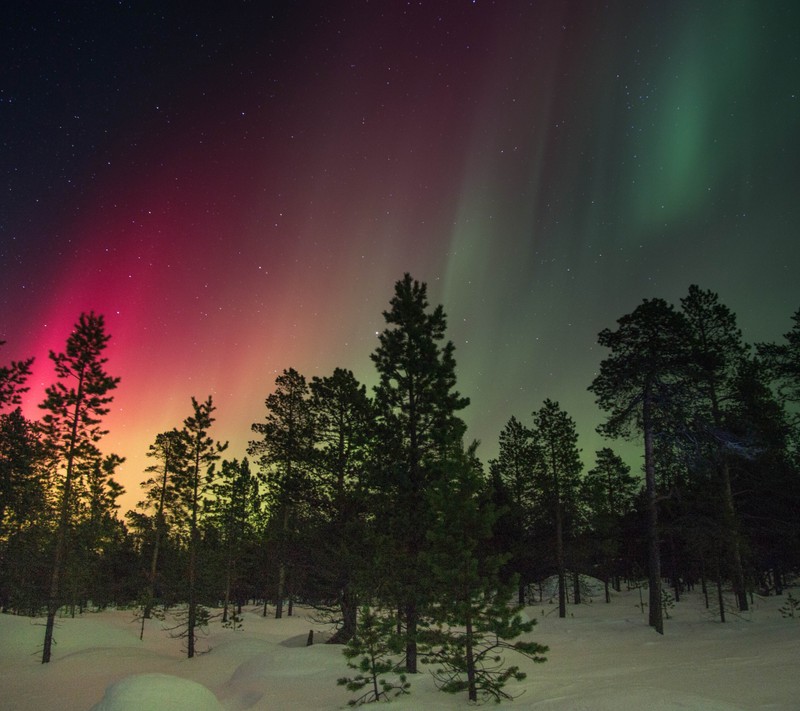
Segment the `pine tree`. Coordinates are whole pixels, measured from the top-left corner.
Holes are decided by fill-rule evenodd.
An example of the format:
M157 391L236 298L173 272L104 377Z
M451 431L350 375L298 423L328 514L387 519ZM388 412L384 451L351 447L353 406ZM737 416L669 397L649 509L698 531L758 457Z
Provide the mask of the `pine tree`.
M797 475L800 459L793 435L789 413L770 387L766 370L759 358L744 362L736 378L734 404L726 412L726 424L736 441L746 444L747 456L737 458L732 480L737 492L747 492L747 496L738 496L737 512L740 516L745 550L756 564L756 570L770 573L776 594L782 590L785 575L797 567L800 556L800 522L796 513L800 507L800 479ZM770 589L765 581L763 587Z
M740 611L748 610L748 603L744 579L740 536L731 480L731 453L736 447L725 424L725 407L730 403L734 378L747 352L733 313L719 301L717 294L692 285L687 296L681 300L682 311L686 319L691 357L689 375L694 391L692 403L695 414L694 423L701 430L700 435L707 444L712 465L717 472L719 497L721 503L720 524L732 573L734 590Z
M0 410L10 406L18 406L21 402L21 395L29 390L26 382L31 373L31 367L34 361L33 357L20 361L12 361L8 366L0 366ZM0 346L4 345L6 341L0 341Z
M4 580L9 553L9 536L13 528L35 520L42 511L45 495L43 478L36 464L41 464L44 453L38 430L34 423L25 418L20 407L21 396L30 389L26 384L34 359L30 358L23 361L13 361L7 366L0 366L0 544L4 549L0 554ZM4 585L0 591L0 598L4 608L7 601L7 592ZM2 411L11 406L16 408L8 412ZM1 347L6 341L0 341Z
M19 407L9 413L0 413L0 540L4 540L14 528L27 525L37 520L43 512L46 503L45 481L41 469L45 452L36 425L24 417Z
M331 641L335 643L346 642L355 633L359 600L359 580L368 576L364 562L371 560L366 529L366 473L374 443L373 430L374 409L366 393L366 388L358 382L351 371L337 367L329 377L313 378L310 386L311 402L316 429L316 447L312 479L309 483L316 517L312 525L315 536L312 548L318 596L326 600L335 595L341 615L341 625Z
M152 510L152 549L147 577L147 583L142 604L140 639L144 636L145 620L150 618L157 597L159 562L163 544L171 528L181 516L177 490L178 483L181 479L180 468L185 461L184 442L179 431L174 429L157 435L155 441L151 444L146 455L158 462L149 466L144 470L152 476L141 484L145 491L145 499L138 504L138 508L145 512Z
M785 343L766 343L758 344L757 348L759 354L770 368L778 385L780 394L784 401L792 403L800 403L800 308L792 315L793 325L791 330L784 334Z
M76 470L83 463L98 456L96 444L106 432L100 428L101 418L107 413L112 397L107 394L117 386L119 379L109 376L103 368L108 359L101 357L110 337L106 334L104 318L91 312L82 314L67 340L65 352L59 353L50 352L58 381L46 389L46 398L40 407L46 411L43 420L43 427L54 467L62 474L56 538L47 607L47 618L42 657L42 663L50 662L55 617L61 603L61 582L67 550L73 510L75 505L74 492Z
M609 582L612 582L615 589L619 591L619 571L614 569L614 559L619 553L622 532L621 525L624 515L632 510L635 496L639 486L638 480L630 474L630 468L612 449L605 447L596 452L595 467L588 471L581 485L581 495L590 513L590 527L601 557L606 601L610 602Z
M519 581L518 603L525 604L525 589L530 581L531 558L533 549L533 525L536 506L534 491L533 432L512 416L501 432L499 438L499 453L497 459L489 462L490 472L495 482L495 495L507 498L505 510L498 525L502 525L507 535L505 545L510 558L505 568L514 573Z
M536 620L523 621L520 607L511 607L513 586L503 585L500 579L500 569L505 557L492 552L488 544L497 515L490 502L474 446L448 465L450 477L435 483L429 491L431 509L437 513L427 534L428 546L425 554L431 571L434 594L430 616L435 626L426 632L424 660L434 665L433 674L441 690L451 693L466 692L469 701L510 698L504 687L509 680L522 680L526 676L516 665L506 665L505 652L514 651L536 662L543 662L547 648L534 642L512 641L533 629Z
M222 621L223 625L229 624L229 609L238 579L237 565L239 561L239 553L250 534L254 516L260 504L258 485L255 475L251 472L248 459L244 458L241 463L237 460L222 460L219 478L209 486L211 496L207 504L207 523L217 529L224 557L224 585Z
M124 533L117 515L119 507L118 499L126 492L114 477L125 458L112 454L97 459L85 472L79 511L75 527L75 539L77 544L74 548L81 560L79 573L86 583L80 587L84 596L99 608L115 602L112 587L113 582L103 577L104 563L119 546Z
M348 666L358 672L354 677L341 677L337 683L352 692L365 692L347 703L352 706L381 701L409 693L410 684L405 675L401 672L397 657L403 650L403 639L395 632L396 622L392 616L383 615L368 606L363 606L355 632L347 642L343 650Z
M216 442L208 433L215 419L212 414L216 409L210 396L202 403L192 397L193 414L186 418L180 431L185 459L184 465L179 469L182 477L179 493L185 510L188 514L189 530L188 606L186 624L187 653L188 659L195 655L196 628L202 626L207 614L201 609L197 595L197 581L199 573L199 519L204 498L215 478L215 462L219 460L223 452L229 444Z
M598 343L611 351L600 365L600 371L588 389L595 394L597 404L608 413L608 419L598 430L608 437L629 437L640 433L644 441L644 451L647 516L649 601L649 625L663 635L663 618L661 610L661 565L659 545L656 479L654 453L654 440L657 422L666 423L680 399L680 383L685 374L688 357L685 349L687 328L684 317L662 299L646 299L632 313L619 318L617 331L606 329L599 334Z
M271 517L277 517L278 555L279 566L275 618L281 618L287 587L291 587L292 552L295 547L295 531L309 491L308 478L310 466L314 456L315 426L310 400L309 388L305 377L291 367L275 379L276 390L266 398L267 417L265 422L252 424L252 430L263 438L249 442L248 453L257 458L262 479L265 483Z
M558 584L559 617L566 617L566 563L565 544L568 537L570 524L574 523L577 507L577 493L580 482L579 478L581 470L580 451L577 446L577 435L575 423L569 415L561 409L558 403L547 399L540 410L534 412L533 448L537 485L546 509L553 518Z
M0 413L0 609L4 612L13 607L17 609L24 604L22 598L31 599L29 595L21 595L19 585L12 582L27 578L27 570L34 570L38 556L31 553L30 544L45 532L48 515L47 478L45 468L45 452L36 423L32 422L23 416L21 408L17 407L9 413Z
M454 451L460 451L465 424L455 414L469 403L454 390L456 384L454 347L451 342L440 345L445 337L446 319L441 305L428 313L427 287L407 274L396 285L389 311L383 313L388 327L379 335L379 346L372 355L380 380L375 389L378 434L377 465L374 484L383 497L382 521L387 539L390 561L383 571L391 580L392 595L401 612L406 632L406 668L409 673L417 673L417 628L424 601L424 589L427 576L421 556L425 546L425 533L431 514L427 504L426 492L435 481L443 476L443 466Z

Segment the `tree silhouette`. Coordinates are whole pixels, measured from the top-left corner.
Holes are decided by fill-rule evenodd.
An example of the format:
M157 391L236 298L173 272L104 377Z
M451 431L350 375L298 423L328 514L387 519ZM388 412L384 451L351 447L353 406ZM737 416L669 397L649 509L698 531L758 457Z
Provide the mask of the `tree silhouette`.
M480 464L475 455L476 442L465 452L448 463L449 478L434 483L428 493L435 516L427 533L428 546L424 554L429 564L435 593L430 615L435 626L427 632L425 660L434 665L433 675L440 689L450 693L466 692L470 702L511 698L503 688L509 680L522 680L526 676L517 665L506 664L505 652L517 652L536 662L543 662L547 648L534 642L512 641L533 629L536 620L523 621L519 613L521 608L509 605L514 587L502 584L499 571L506 555L494 553L488 545L497 514L488 498Z
M211 414L216 410L210 395L205 402L199 402L193 397L191 398L193 413L185 419L180 433L185 459L183 466L179 469L181 477L178 493L188 514L189 524L189 553L187 625L186 634L188 659L195 655L196 629L198 621L204 619L203 612L198 617L197 580L198 574L199 528L199 517L203 500L215 478L214 463L220 459L221 453L228 447L227 443L216 442L208 433L215 419Z
M291 552L294 547L294 529L309 490L308 479L315 439L313 414L311 408L309 388L305 377L290 367L275 379L276 390L266 398L267 415L265 422L252 424L252 430L263 438L249 442L248 453L257 458L262 479L265 483L271 518L280 517L277 527L279 567L275 618L282 618L284 601L292 557Z
M540 493L545 507L553 521L558 582L559 617L564 618L566 614L565 543L567 520L575 518L581 464L575 424L571 417L561 409L558 403L547 399L539 410L534 412L533 447L537 489Z
M595 466L589 470L581 485L582 491L581 495L589 511L591 534L601 558L606 602L610 602L609 582L619 592L619 570L614 569L614 561L620 550L621 526L623 518L633 507L634 498L639 486L639 481L630 474L630 468L612 449L605 447L596 452Z
M310 386L316 431L316 445L311 486L316 514L314 529L316 535L312 552L319 594L326 599L332 594L337 600L342 623L331 641L345 644L355 632L359 602L359 586L368 571L367 561L371 558L366 529L367 504L366 495L366 475L374 439L374 409L366 393L366 388L358 382L351 371L337 367L330 376L313 378Z
M687 296L681 300L682 311L686 319L691 359L689 378L694 391L691 399L695 425L708 446L713 466L717 473L719 497L721 504L721 529L732 573L733 585L740 610L748 610L737 518L731 481L731 454L736 448L730 430L725 426L724 411L732 397L732 384L746 352L734 314L720 302L717 294L691 285Z
M504 568L518 577L518 603L524 605L526 585L531 581L533 556L536 549L534 538L534 518L536 510L532 431L512 416L500 433L498 458L489 463L495 495L503 500L503 509L495 525L497 535L502 530L502 540L501 544L510 557Z
M67 340L65 352L60 353L50 352L58 381L46 389L46 400L39 406L47 412L42 419L46 439L54 468L62 475L57 529L47 608L47 618L42 658L42 664L50 661L55 617L60 605L60 584L67 549L72 510L74 506L74 479L77 467L98 457L96 444L106 432L100 428L101 419L108 411L108 405L113 398L107 394L117 386L119 379L109 376L103 368L107 360L101 356L111 336L105 334L104 318L91 312L82 314Z
M8 406L15 406L21 404L21 395L28 391L29 387L25 384L28 378L31 374L31 367L34 361L33 357L20 361L12 361L8 366L0 366L0 410ZM4 345L6 341L0 341L0 346Z
M455 414L469 403L454 390L456 384L454 346L450 341L440 346L445 337L446 319L441 305L428 312L427 286L406 275L396 285L389 311L383 313L388 327L379 335L379 346L371 356L380 377L375 393L377 411L379 469L376 473L376 484L383 490L385 507L382 512L395 559L386 571L392 573L396 597L406 628L406 668L409 673L417 672L417 625L424 598L425 573L421 554L425 545L425 532L430 516L425 494L434 481L444 475L443 466L452 452L459 452L465 424Z
M142 483L146 496L145 500L139 504L140 508L153 510L153 539L146 591L142 609L140 640L144 635L145 620L150 618L152 609L156 599L159 558L164 541L171 527L181 518L177 487L181 480L180 468L185 462L184 442L179 431L173 430L157 434L155 440L150 446L146 455L151 458L158 462L147 467L146 472L152 474L151 478Z
M601 363L599 373L588 389L595 394L598 407L608 412L608 419L598 428L602 434L612 437L627 437L641 433L644 443L645 477L646 486L649 595L649 625L663 635L663 621L661 605L661 567L659 545L654 440L657 422L669 420L670 410L680 402L681 379L685 375L688 356L686 352L686 325L684 317L662 299L646 299L632 313L619 318L617 330L604 329L599 335L598 343L611 351Z

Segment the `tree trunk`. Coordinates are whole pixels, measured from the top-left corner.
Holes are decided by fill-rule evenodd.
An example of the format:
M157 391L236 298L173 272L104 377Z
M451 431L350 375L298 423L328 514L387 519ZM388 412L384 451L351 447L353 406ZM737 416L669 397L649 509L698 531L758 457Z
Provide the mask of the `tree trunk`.
M566 578L564 558L563 527L562 512L562 508L556 479L555 485L556 487L556 505L555 509L556 519L556 547L558 579L558 588L559 618L566 618ZM552 464L555 472L555 463Z
M469 701L474 702L478 701L476 678L476 672L473 645L473 634L472 617L469 612L466 619L465 634L465 659L467 671L468 695Z
M708 589L705 566L704 556L701 560L701 590L704 597L705 607L708 611L710 605Z
M413 674L417 674L417 632L418 614L415 602L410 602L405 607L406 635L406 671Z
M48 598L47 611L47 616L43 646L42 663L50 663L55 617L60 606L59 599L61 570L66 553L69 524L69 513L72 487L73 469L77 439L80 410L84 397L84 373L80 372L74 412L72 420L69 446L67 455L64 488L61 504L55 551Z
M745 585L740 542L736 522L736 516L731 484L729 463L725 457L721 467L725 527L728 540L730 562L732 569L732 582L739 610L746 612L749 608Z
M195 543L196 532L192 530L190 538L189 573L188 607L187 628L187 652L188 658L192 658L195 654L195 637L196 615L195 585L196 567L196 541Z
M230 600L231 578L231 570L232 562L230 549L229 552L226 568L226 575L223 607L222 624L227 623L228 619L228 611Z
M196 578L198 528L197 523L198 516L200 476L200 462L196 455L194 466L193 482L192 512L190 529L189 548L188 595L187 642L187 650L188 658L193 658L195 651L196 601L196 592L195 588Z
M286 576L286 566L282 561L279 565L279 571L277 591L276 602L275 619L280 619L283 615L283 601Z
M356 596L347 585L343 590L340 599L340 605L342 616L342 625L330 639L328 643L335 644L345 644L352 638L356 631L357 625L358 600Z
M160 545L165 527L164 510L166 498L167 485L169 476L169 466L165 458L163 475L160 488L158 509L156 513L155 522L155 537L149 577L147 595L143 612L143 617L139 640L143 639L145 620L150 618L155 597L157 566L160 553ZM165 454L167 458L171 456L169 447Z
M152 610L155 598L157 567L160 549L161 532L163 528L163 513L157 513L156 520L155 538L151 562L145 601L142 613L142 621L140 629L140 640L142 640L145 627L145 621L151 618Z
M653 443L653 426L651 412L651 397L647 391L643 401L643 422L645 453L645 467L647 506L647 517L649 601L649 625L655 629L659 634L663 634L663 618L661 602L661 572L658 527L658 520Z
M744 580L744 576L734 501L732 491L729 460L725 453L721 451L722 459L719 467L720 485L722 497L723 510L722 514L724 531L728 550L727 552L732 570L732 583L740 611L747 611L748 605ZM718 429L722 428L723 424L718 401L716 384L713 376L710 383L710 395L714 425Z
M282 526L282 538L279 553L280 557L276 605L275 619L280 619L283 615L283 599L285 595L286 581L287 573L285 561L290 520L290 506L286 503L284 506Z

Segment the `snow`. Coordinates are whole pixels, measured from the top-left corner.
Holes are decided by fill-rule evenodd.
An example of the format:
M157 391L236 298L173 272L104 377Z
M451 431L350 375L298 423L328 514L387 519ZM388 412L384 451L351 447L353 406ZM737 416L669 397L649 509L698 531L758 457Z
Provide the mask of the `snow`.
M172 638L157 619L148 621L143 642L131 610L112 610L57 620L52 663L40 665L42 620L0 614L0 707L7 710L122 711L190 708L194 711L296 709L329 710L346 708L350 694L335 681L349 673L339 647L325 644L304 645L310 629L315 631L315 640L324 640L327 630L315 622L312 611L296 607L294 617L262 618L257 607L245 611L243 630L223 629L217 620L211 622L208 637L199 639L199 647L210 651L187 660L180 640ZM551 647L544 665L514 658L528 674L527 680L506 687L518 697L503 708L543 711L687 711L780 711L800 708L800 685L796 661L800 652L800 619L784 619L779 611L786 597L756 598L751 612L720 623L706 612L699 592L691 593L672 609L662 637L649 628L640 607L638 590L614 594L611 604L604 603L600 594L580 606L568 605L566 619L558 619L556 606L548 601L526 607L526 614L539 620L531 638ZM436 689L429 672L412 676L412 694L391 702L395 711L464 709L468 705L465 697L445 695Z
M164 701L168 698L170 711L222 711L222 707L216 697L210 690L198 683L178 677L164 674L134 674L114 683L107 689L102 700L93 707L91 711L128 711L133 708L142 711L158 711L165 708Z

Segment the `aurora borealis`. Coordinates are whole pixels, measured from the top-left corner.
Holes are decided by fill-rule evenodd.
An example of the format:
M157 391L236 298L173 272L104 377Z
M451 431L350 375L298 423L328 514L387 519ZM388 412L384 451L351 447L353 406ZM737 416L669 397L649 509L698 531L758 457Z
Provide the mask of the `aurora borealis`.
M577 422L588 461L601 442L592 432L601 417L586 390L603 355L595 336L646 297L681 298L692 282L720 293L750 342L780 339L800 303L800 4L776 0L596 2L430 1L288 2L174 3L126 2L32 3L2 10L0 269L0 332L2 360L37 357L26 409L32 416L51 375L46 351L61 350L81 310L103 313L111 336L108 371L121 377L102 448L128 457L118 477L128 490L123 507L136 503L147 448L157 433L179 425L190 412L190 396L213 396L218 409L214 437L231 440L230 456L241 456L278 373L292 366L310 378L344 366L369 385L375 381L370 359L395 282L406 272L427 283L432 303L443 303L456 353L460 391L473 401L464 414L483 460L495 455L498 432L512 414L526 422L546 397L558 400Z

